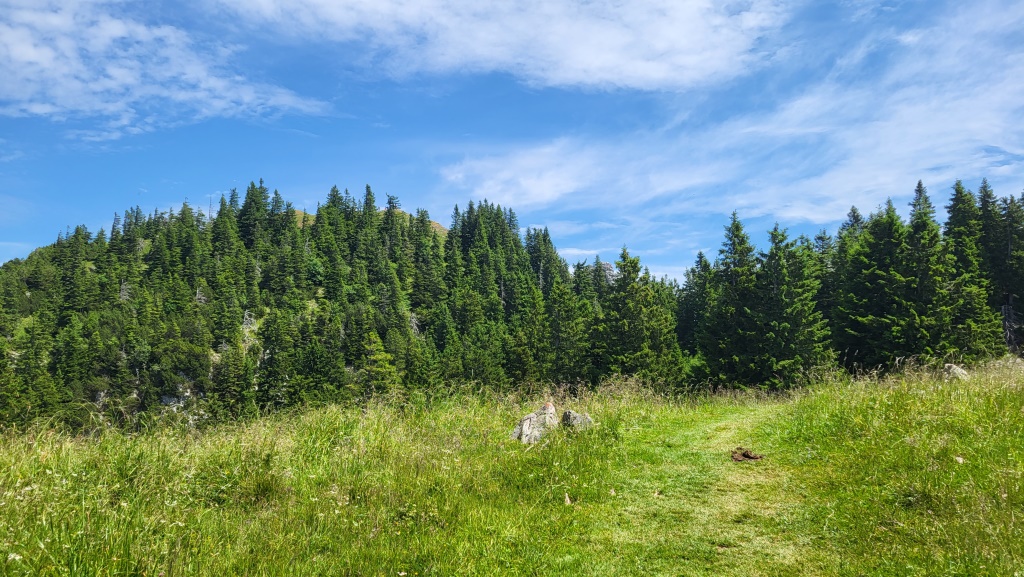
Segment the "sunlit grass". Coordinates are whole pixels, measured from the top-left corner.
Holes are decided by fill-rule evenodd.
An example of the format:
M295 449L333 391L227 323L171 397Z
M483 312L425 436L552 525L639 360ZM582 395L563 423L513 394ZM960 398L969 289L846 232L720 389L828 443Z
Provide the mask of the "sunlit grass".
M941 375L917 372L881 380L831 384L812 389L762 430L798 481L806 485L808 509L816 529L825 537L822 543L836 560L840 575L1024 575L1024 363L1003 361L980 370L965 381L943 379Z
M0 460L0 569L9 574L303 574L528 573L557 566L606 493L603 483L620 447L617 423L634 398L608 395L572 405L602 415L600 427L572 435L556 430L537 447L525 447L508 439L512 424L535 404L458 397L421 409L374 404L364 408L325 408L199 431L168 428L133 436L108 429L96 438L77 438L46 430L4 436Z
M553 398L558 406L592 414L599 426L577 434L555 431L537 446L524 446L507 438L515 421L550 397L542 393L527 399L459 395L419 406L377 402L365 406L310 409L201 430L165 425L135 435L108 429L88 438L42 429L0 434L0 575L499 575L1015 575L1024 560L1022 471L1024 467L1024 370L1006 363L980 371L964 382L917 374L877 382L836 379L780 398L747 393L666 400L620 380L580 399ZM739 444L766 455L764 461L734 463L728 452Z

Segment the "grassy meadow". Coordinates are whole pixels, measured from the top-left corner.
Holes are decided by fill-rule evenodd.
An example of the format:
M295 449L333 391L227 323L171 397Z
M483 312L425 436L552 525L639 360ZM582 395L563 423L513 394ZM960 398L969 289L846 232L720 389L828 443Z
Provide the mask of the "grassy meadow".
M138 435L106 429L84 438L42 428L0 433L0 575L930 575L1024 575L1024 364L1001 362L973 372L966 382L920 372L880 380L835 378L782 397L739 393L668 399L616 381L581 398L567 399L555 393L527 398L463 395L421 404L375 402L366 406L311 409L197 430L166 423ZM550 397L559 408L590 412L599 426L574 434L556 430L537 446L523 446L507 438L517 419ZM761 461L733 462L729 452L739 445L765 455Z

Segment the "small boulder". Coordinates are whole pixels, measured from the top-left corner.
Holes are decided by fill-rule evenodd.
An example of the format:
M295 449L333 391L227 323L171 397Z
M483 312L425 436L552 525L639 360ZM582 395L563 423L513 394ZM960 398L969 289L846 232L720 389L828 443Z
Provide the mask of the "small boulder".
M951 379L960 380L967 380L969 376L968 372L961 367L955 364L948 363L944 365L944 373L947 380Z
M515 427L510 438L519 440L525 444L530 444L538 442L547 431L557 426L556 410L552 403L548 402L538 410L523 417Z
M593 425L593 419L587 414L581 414L567 409L562 416L561 423L563 427L573 430L582 430L588 428Z

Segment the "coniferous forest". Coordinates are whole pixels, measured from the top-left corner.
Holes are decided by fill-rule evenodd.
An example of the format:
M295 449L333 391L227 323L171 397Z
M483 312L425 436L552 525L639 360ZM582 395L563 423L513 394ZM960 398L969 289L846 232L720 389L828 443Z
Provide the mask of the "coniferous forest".
M547 230L521 230L513 210L483 201L455 208L445 230L424 211L405 213L396 197L387 196L382 210L369 186L360 199L333 187L314 215L299 212L261 182L223 199L212 215L184 204L179 211L145 214L137 207L115 216L109 231L75 227L48 246L0 267L0 425L19 425L42 417L79 425L100 414L118 423L183 405L213 421L251 415L294 405L354 401L378 394L425 398L464 384L501 391L548 385L589 388L612 374L630 375L663 392L729 387L785 388L802 383L819 370L892 371L906 364L969 363L1015 351L1023 335L1013 302L1024 283L1024 197L998 197L984 180L975 194L958 181L947 200L947 221L941 225L925 187L919 181L906 222L891 201L865 216L855 207L835 235L791 238L780 225L769 232L765 250L757 250L734 212L717 255L699 254L682 282L655 278L624 248L616 261L568 263L559 256Z

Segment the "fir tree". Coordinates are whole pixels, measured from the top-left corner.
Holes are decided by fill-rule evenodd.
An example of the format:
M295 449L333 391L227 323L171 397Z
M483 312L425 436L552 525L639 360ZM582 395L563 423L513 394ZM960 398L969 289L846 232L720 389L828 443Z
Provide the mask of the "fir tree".
M756 297L756 264L753 247L735 211L726 230L726 236L720 251L709 299L708 312L698 330L700 351L706 362L710 378L720 384L757 385L760 379L759 368L754 364L758 352L757 335L760 329L757 325L757 320L750 308Z
M940 228L935 218L935 211L922 182L918 181L911 207L907 244L907 262L908 298L911 304L907 325L906 344L907 350L921 356L928 357L933 355L939 350L942 318L938 313L940 309L941 288L944 284L948 271L942 252Z
M908 333L911 329L912 305L908 300L911 284L906 275L906 261L908 228L899 216L890 200L877 212L870 216L856 243L851 247L835 314L836 344L840 357L849 368L860 370L889 369L921 352L910 348Z
M364 360L358 374L357 379L366 393L387 393L397 391L401 385L400 375L394 365L393 356L386 352L380 337L373 331L368 331L364 345Z
M589 348L588 327L592 320L592 307L589 301L575 294L567 283L556 278L553 282L550 295L547 301L547 314L550 321L551 331L552 365L550 373L552 379L558 383L575 383L581 381L589 381L591 376L586 369L586 362Z
M776 225L770 234L770 250L760 256L761 263L755 275L755 299L752 305L755 317L762 331L754 337L758 345L755 366L762 372L755 379L761 385L774 389L783 388L807 380L808 371L827 365L830 360L829 333L820 311L816 309L816 300L820 284L815 273L815 253L809 242L796 243L788 240L786 233Z
M988 304L990 295L987 281L981 270L981 215L973 194L958 180L954 185L950 203L947 207L948 217L944 233L945 246L952 269L950 285L946 293L943 309L947 312L943 343L946 354L970 362L999 354L1005 351L1002 322Z
M708 310L713 271L710 263L706 258L703 252L698 252L695 262L686 272L683 285L678 293L677 302L677 335L681 349L693 354L698 352L698 345L700 341L699 328L704 325L704 318Z
M249 250L264 251L264 243L270 242L267 237L269 225L269 192L261 179L258 186L251 181L246 193L244 202L237 214L238 229L241 240Z

